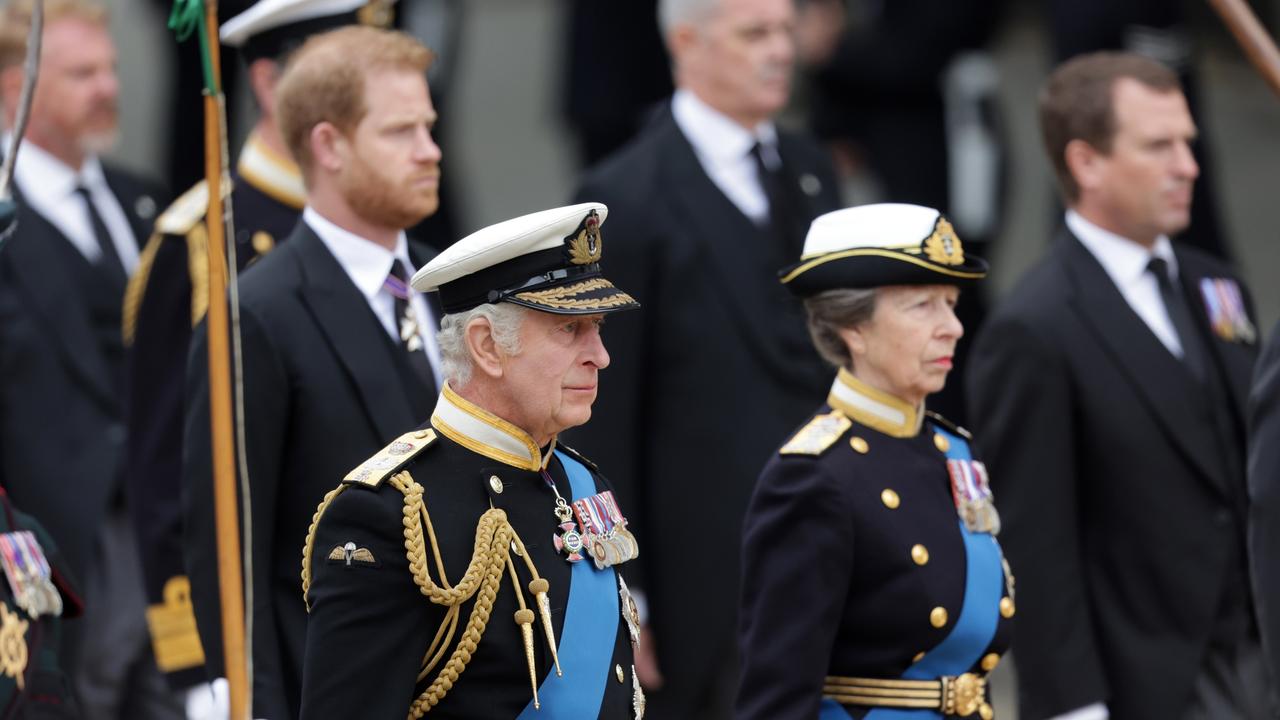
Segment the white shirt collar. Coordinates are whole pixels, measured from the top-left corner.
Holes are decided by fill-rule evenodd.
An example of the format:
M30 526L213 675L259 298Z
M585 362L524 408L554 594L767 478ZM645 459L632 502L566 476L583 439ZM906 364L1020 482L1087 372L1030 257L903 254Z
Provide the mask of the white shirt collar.
M677 123L703 161L719 164L736 162L745 157L757 141L771 148L777 148L777 130L772 122L762 122L750 131L709 105L688 89L679 89L674 93L672 101L672 113Z
M1148 265L1153 255L1166 261L1173 277L1177 277L1178 271L1177 261L1169 238L1163 234L1157 237L1153 247L1149 249L1134 241L1104 229L1086 219L1073 208L1066 211L1065 221L1068 228L1100 263L1116 285L1123 288L1145 277L1148 272Z
M24 195L30 200L37 202L44 201L50 204L60 202L72 195L79 184L91 190L98 190L107 188L105 174L97 155L88 156L78 171L70 167L39 146L31 142L24 142L19 152L15 170L15 179ZM7 148L10 135L6 133L3 142Z
M406 236L402 230L398 235L394 252L374 242L342 228L325 218L309 205L303 210L303 219L335 257L359 290L371 301L381 290L392 268L394 259L400 259L410 274L415 270L408 257Z

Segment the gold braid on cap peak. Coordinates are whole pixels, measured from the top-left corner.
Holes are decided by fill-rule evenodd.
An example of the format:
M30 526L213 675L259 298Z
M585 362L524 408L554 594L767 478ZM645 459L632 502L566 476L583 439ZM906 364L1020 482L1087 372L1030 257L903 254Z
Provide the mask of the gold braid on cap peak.
M539 707L532 630L535 614L527 608L511 551L523 558L532 579L527 586L533 595L557 672L561 675L547 593L550 587L536 570L523 543L501 509L491 508L482 514L477 523L473 553L469 565L457 585L451 585L447 578L434 529L423 498L424 488L405 470L389 478L388 483L404 495L402 526L409 569L420 592L432 603L446 608L445 617L424 657L417 679L420 683L440 664L457 630L463 604L475 598L474 605L456 646L429 686L414 700L408 710L409 720L420 718L438 704L456 684L475 652L487 627L504 570L511 576L519 606L514 619L520 627L533 690L535 708ZM304 602L311 586L311 561L318 522L327 508L349 485L343 484L328 493L316 509L304 546L302 579ZM431 578L426 547L427 540L440 582L436 584Z

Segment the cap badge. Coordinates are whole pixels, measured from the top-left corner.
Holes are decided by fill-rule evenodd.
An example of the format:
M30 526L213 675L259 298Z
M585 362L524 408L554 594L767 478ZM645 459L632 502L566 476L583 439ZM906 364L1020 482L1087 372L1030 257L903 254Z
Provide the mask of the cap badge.
M394 0L370 0L357 11L357 21L362 25L385 29L391 28L394 22L394 11L392 7Z
M585 265L599 262L602 256L602 240L600 232L600 219L597 211L593 209L585 217L576 231L565 239L569 262L578 265Z
M933 262L946 265L962 265L965 259L962 245L960 240L956 235L952 226L945 218L939 216L932 234L923 242L923 248L926 255Z

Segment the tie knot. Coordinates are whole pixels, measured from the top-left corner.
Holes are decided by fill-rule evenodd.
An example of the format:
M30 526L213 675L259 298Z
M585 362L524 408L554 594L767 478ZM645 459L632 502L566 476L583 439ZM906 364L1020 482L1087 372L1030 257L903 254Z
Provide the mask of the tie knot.
M388 276L384 283L384 287L395 297L401 300L407 300L409 296L408 274L404 264L397 258L393 263L392 267Z
M1168 262L1163 258L1154 255L1149 261L1147 267L1148 271L1155 275L1158 282L1162 285L1169 284L1171 280Z

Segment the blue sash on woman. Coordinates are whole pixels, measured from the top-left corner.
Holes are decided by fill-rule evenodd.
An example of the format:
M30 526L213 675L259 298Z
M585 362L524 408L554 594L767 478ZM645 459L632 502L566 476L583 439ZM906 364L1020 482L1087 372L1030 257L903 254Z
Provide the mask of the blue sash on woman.
M993 639L999 620L999 602L1003 593L1004 579L1001 550L992 534L972 532L958 519L966 550L966 580L964 600L959 617L948 636L902 674L901 680L935 680L942 676L954 676L969 672ZM874 708L865 716L865 720L921 720L942 718L940 711L919 709ZM936 426L935 430L949 439L948 460L971 461L972 457L967 440ZM821 707L819 720L847 720L850 716L843 706L831 699L825 699Z

